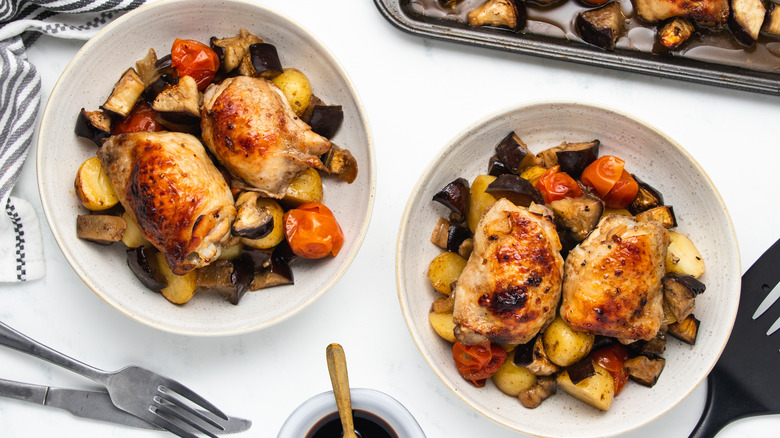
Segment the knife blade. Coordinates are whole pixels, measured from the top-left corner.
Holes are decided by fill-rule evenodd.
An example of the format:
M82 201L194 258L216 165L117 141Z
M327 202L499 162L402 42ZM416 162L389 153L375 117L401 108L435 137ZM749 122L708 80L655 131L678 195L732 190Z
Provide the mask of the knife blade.
M160 430L160 428L114 406L108 393L104 391L96 391L78 390L45 386L0 379L0 396L46 406L60 408L77 417L91 419L140 428ZM236 433L244 431L251 427L251 421L246 419L231 417L224 425L225 429L224 433ZM211 415L203 411L199 411L207 415Z

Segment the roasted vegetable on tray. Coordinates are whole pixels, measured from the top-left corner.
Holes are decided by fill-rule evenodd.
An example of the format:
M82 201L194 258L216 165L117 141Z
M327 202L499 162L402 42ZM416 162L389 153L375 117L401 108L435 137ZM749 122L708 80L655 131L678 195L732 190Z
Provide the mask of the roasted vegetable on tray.
M75 174L76 194L88 213L77 218L77 236L101 244L120 242L127 247L127 265L147 288L159 292L172 303L184 304L200 291L218 292L234 305L248 292L294 282L290 262L302 259L319 259L338 255L345 237L334 213L323 204L323 178L332 177L350 184L358 174L357 162L348 150L331 143L344 118L341 106L328 104L319 99L303 70L284 65L276 47L243 28L234 36L212 37L208 43L178 38L171 43L170 53L160 58L153 49L124 72L98 110L82 109L76 118L75 133L97 145L96 156L85 161Z
M453 345L453 359L462 376L480 388L490 379L501 392L517 397L524 407L535 408L559 389L598 409L608 410L629 379L651 388L659 379L665 364L664 353L667 334L693 345L700 322L694 316L696 296L704 292L704 260L689 237L676 230L677 222L672 206L664 204L662 193L630 173L630 164L615 155L599 155L600 140L559 144L535 154L513 131L495 145L495 155L488 160L488 173L475 176L470 184L464 177L456 177L431 198L444 209L431 234L431 243L444 250L432 259L426 271L432 288L439 294L432 304L428 319L434 332Z

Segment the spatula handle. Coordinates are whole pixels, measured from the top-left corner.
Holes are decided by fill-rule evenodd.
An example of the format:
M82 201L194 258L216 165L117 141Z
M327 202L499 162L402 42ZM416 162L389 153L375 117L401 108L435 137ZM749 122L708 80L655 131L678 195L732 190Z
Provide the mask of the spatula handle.
M105 372L85 364L69 357L22 334L13 329L0 321L0 344L44 360L91 379L97 382L103 383L106 376Z
M688 438L712 438L723 428L734 420L766 412L766 408L762 406L739 386L734 384L734 379L716 365L708 377L707 396L704 411L698 423Z

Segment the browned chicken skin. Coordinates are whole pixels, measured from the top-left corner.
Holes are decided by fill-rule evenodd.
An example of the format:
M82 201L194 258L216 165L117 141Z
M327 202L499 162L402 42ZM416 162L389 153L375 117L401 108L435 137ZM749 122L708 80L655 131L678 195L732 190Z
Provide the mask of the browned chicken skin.
M524 343L529 341L554 318L559 300L563 273L563 260L560 254L561 245L549 212L541 206L530 207L537 213L515 205L505 199L500 199L484 213L475 231L474 249L455 287L454 310L453 318L456 325L456 334L461 342L471 344L493 341L499 343Z
M641 18L646 21L653 23L675 17L684 17L705 26L715 27L718 28L727 24L729 13L729 0L634 0L637 14Z
M227 79L217 86L211 86L205 93L201 120L202 136L205 144L222 164L236 177L268 197L281 198L292 180L307 167L325 170L319 157L330 149L331 143L325 138L311 131L310 127L296 116L280 89L272 83L262 78L240 76Z
M216 169L199 140L192 135L173 132L138 132L111 136L97 153L103 167L108 175L122 205L137 221L145 237L164 254L169 267L177 274L183 274L195 268L208 264L219 256L222 244L230 237L230 226L236 214L233 198L230 189L221 173Z
M661 281L665 273L665 261L669 238L667 230L655 222L637 222L632 217L612 214L604 217L594 231L577 247L570 252L566 260L562 302L560 313L573 329L601 335L615 337L624 342L652 339L658 332L663 319Z

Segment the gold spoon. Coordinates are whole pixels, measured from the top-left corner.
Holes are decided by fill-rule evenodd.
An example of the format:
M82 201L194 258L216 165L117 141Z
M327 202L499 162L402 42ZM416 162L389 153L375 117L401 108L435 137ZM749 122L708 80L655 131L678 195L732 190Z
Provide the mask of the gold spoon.
M329 344L326 350L326 355L329 373L336 402L342 426L344 438L358 438L354 429L352 408L351 405L350 390L345 355L343 349L339 344Z

